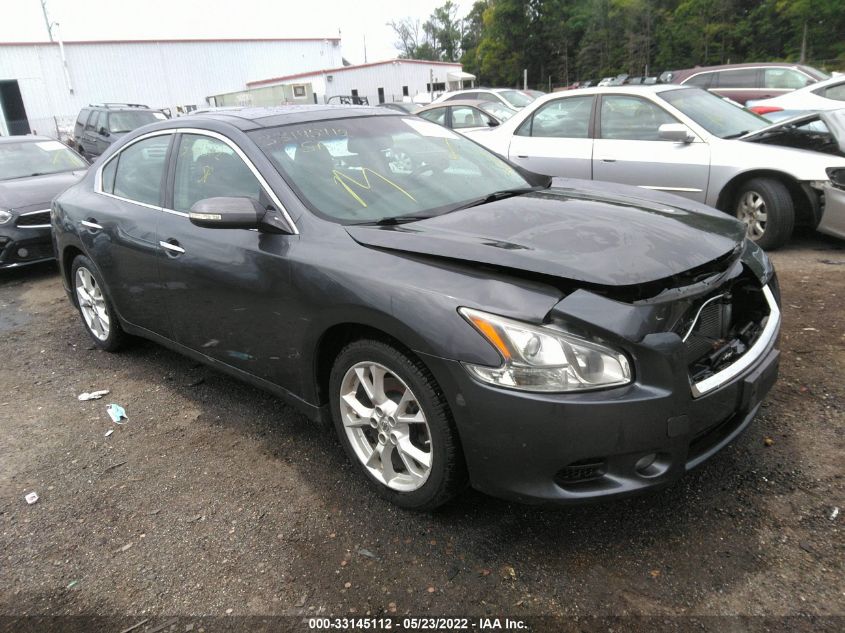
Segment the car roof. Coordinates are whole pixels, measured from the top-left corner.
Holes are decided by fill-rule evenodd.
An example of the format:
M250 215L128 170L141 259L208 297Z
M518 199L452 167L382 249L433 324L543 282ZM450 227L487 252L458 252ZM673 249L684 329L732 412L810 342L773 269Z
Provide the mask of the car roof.
M498 102L492 102L487 100L473 99L453 99L447 101L439 102L428 105L417 112L419 112L432 109L457 106L466 106L479 107L488 104L493 103L497 105L505 105Z
M670 71L675 79L681 74L684 78L688 75L721 70L739 69L763 67L780 67L801 68L810 70L817 72L815 69L805 64L794 62L750 62L746 63L742 63L718 65L706 66L699 66L691 68L672 70Z
M0 144L4 144L26 142L37 142L56 141L56 139L45 136L35 135L19 135L17 136L4 136L0 137Z
M699 87L675 84L625 84L616 86L593 86L550 93L538 98L535 103L553 96L556 98L573 95L602 94L654 94L672 90L701 90Z
M204 121L226 123L244 131L293 124L358 117L383 116L404 116L401 112L393 109L374 106L332 105L318 105L289 105L265 107L233 107L220 110L192 114L189 118L179 117L158 124L158 129L192 126Z

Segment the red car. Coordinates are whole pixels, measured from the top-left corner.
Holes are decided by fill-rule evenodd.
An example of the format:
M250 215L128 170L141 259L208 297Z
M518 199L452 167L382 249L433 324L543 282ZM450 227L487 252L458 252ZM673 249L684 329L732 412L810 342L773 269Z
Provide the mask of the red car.
M826 74L810 66L784 62L760 63L734 64L703 67L664 72L660 77L660 82L697 86L708 90L720 96L729 98L742 104L749 100L774 97L828 78Z

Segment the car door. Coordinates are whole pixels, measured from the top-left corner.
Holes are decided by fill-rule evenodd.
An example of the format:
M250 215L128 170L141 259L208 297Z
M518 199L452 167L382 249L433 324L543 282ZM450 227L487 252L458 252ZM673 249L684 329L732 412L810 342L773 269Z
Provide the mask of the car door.
M96 194L79 227L79 233L87 252L101 273L115 308L130 323L163 335L168 329L161 299L157 268L158 246L156 236L157 223L160 218L166 175L166 164L172 133L166 132L143 137L123 148L106 162L97 173L95 185Z
M709 146L697 137L691 142L676 142L659 138L659 127L663 124L679 124L678 120L657 104L638 95L602 95L600 102L600 111L597 121L593 155L593 178L670 192L704 203L709 178L710 154Z
M100 117L100 112L96 110L93 110L90 115L84 129L81 142L83 152L89 156L96 156L96 140L94 133Z
M96 130L94 131L95 141L95 152L97 156L101 155L107 149L111 142L109 127L109 113L103 111L100 115L98 124Z
M510 160L531 171L544 175L588 179L592 178L592 164L593 144L591 125L595 99L595 95L581 95L552 100L539 107L517 130L511 140L508 155Z
M188 212L197 201L217 197L248 197L257 199L264 208L282 208L279 202L258 176L258 172L234 142L214 132L181 133L172 161L167 212L163 213L159 228L159 269L171 325L171 338L178 343L215 359L291 389L298 389L290 358L298 353L293 346L285 349L283 333L289 309L284 297L290 296L290 267L286 255L293 236L246 229L211 229L198 227L189 221Z

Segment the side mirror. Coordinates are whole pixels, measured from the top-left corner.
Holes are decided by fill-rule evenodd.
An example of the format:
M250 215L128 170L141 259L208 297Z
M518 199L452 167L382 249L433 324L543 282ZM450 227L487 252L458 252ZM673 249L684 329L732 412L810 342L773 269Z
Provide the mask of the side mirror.
M690 143L694 141L695 137L691 131L686 125L678 123L667 123L659 126L658 131L658 135L660 139L679 143Z
M492 128L496 127L500 124L497 120L490 118L492 119L488 119L488 127Z
M110 135L108 130L104 127L101 127L99 130L99 134L106 137Z
M189 215L190 222L197 226L205 228L247 229L257 229L266 212L257 200L247 197L214 197L197 201L191 208Z

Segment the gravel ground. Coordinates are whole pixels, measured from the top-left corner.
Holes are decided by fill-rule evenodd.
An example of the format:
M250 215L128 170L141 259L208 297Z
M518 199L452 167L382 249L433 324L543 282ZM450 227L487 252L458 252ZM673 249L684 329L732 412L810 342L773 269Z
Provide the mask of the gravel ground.
M781 378L749 432L703 467L666 491L622 501L564 509L542 509L511 504L470 491L435 515L399 511L371 494L346 462L332 431L316 427L273 397L143 340L117 356L95 350L64 294L54 266L0 273L0 557L0 616L109 614L162 622L163 616L312 615L510 615L516 617L660 616L659 622L692 622L672 616L771 616L767 628L841 630L845 623L843 427L845 348L845 249L842 242L807 233L774 256L784 297ZM108 401L123 404L130 420L115 427L104 411ZM77 402L79 392L111 389L104 400ZM752 618L718 626L722 630L747 630ZM28 506L23 494L35 490L41 500Z

